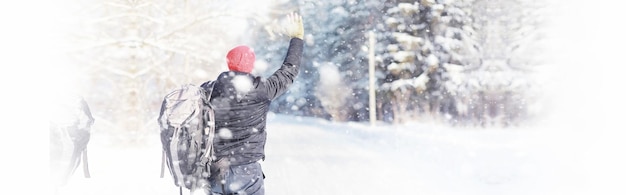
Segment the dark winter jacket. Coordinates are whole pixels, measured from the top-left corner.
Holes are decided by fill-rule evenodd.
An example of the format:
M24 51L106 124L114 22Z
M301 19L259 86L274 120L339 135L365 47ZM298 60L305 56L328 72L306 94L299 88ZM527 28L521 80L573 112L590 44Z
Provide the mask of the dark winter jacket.
M215 110L216 130L216 134L214 143L217 159L227 158L231 165L240 165L258 161L265 158L264 149L266 138L266 123L267 115L271 101L285 92L295 79L299 72L299 68L303 51L303 40L296 38L292 38L290 42L287 54L281 67L268 78L264 79L252 75L247 73L230 71L221 73L215 81L211 98L211 102ZM202 87L207 88L210 81L203 84Z

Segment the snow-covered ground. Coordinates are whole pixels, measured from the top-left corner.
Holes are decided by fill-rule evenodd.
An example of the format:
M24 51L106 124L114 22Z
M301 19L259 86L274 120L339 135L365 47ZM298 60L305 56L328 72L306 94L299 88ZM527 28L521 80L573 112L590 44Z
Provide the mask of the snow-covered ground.
M594 171L602 169L603 163L589 165L590 152L595 152L582 146L594 141L590 138L579 140L586 136L575 131L569 134L561 131L542 128L498 129L457 129L431 124L408 124L400 126L381 125L374 127L358 123L335 123L324 120L272 114L268 123L267 159L262 163L266 177L266 193L271 195L366 194L481 194L596 194L600 192L615 192L619 187L598 189L596 183L611 184L600 180L614 178L596 178ZM120 145L113 142L114 138L105 132L95 132L89 145L89 164L92 178L84 178L82 169L78 169L68 185L60 190L61 194L73 195L134 194L170 195L179 193L167 172L164 178L160 178L161 148L157 134L140 144Z

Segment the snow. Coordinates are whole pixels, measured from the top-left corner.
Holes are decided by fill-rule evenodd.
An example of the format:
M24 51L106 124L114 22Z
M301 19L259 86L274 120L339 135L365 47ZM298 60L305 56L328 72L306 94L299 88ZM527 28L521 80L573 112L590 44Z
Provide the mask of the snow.
M321 78L320 81L320 85L322 85L322 88L327 88L333 86L337 86L341 84L341 76L337 67L337 66L331 63L325 63L318 68L318 71Z
M419 37L413 36L409 34L405 33L393 32L392 35L400 44L403 44L404 49L410 50L415 49L417 49L422 42L424 42L424 39Z
M398 8L405 14L415 13L419 11L418 3L416 2L413 3L415 4L405 3L400 3L398 4Z
M537 79L546 83L549 110L537 125L510 129L487 129L455 128L429 123L416 123L393 126L383 125L372 127L358 123L337 123L324 120L272 114L268 120L267 158L262 163L266 178L266 194L278 195L285 194L457 194L461 195L478 194L625 194L624 184L625 168L622 113L623 97L612 90L624 83L620 81L623 68L614 58L619 50L604 44L614 42L617 36L601 36L603 32L613 33L617 32L588 29L579 30L577 13L583 13L580 8L568 11L561 20L570 22L555 23L552 37L554 48L546 54L555 55L555 66L544 67L545 76ZM94 133L89 146L89 163L92 178L83 178L80 168L61 191L68 195L79 194L177 194L178 190L167 173L164 178L159 178L161 157L160 143L156 132L143 142L130 145L114 142L113 136L134 136L108 134L105 127ZM31 188L32 183L46 181L16 169L15 180L23 184L4 187L2 194L13 194ZM41 169L40 157L31 157L33 165L27 166ZM599 83L589 83L579 79L582 74L592 78ZM12 164L4 167L23 167L23 160ZM596 37L599 43L574 37ZM585 67L604 70L590 75L590 69ZM19 109L15 114L26 115L30 113ZM24 144L14 141L9 144L19 146ZM605 24L592 25L601 29ZM28 123L22 119L17 123ZM96 122L94 126L105 126ZM586 47L573 47L579 44Z
M579 0L562 2L561 8L553 13L557 21L552 24L551 47L545 55L553 55L555 66L543 68L544 75L537 80L546 82L548 111L540 121L541 125L507 129L488 129L454 128L428 123L417 123L394 126L386 125L371 127L357 123L335 123L324 120L272 114L268 122L267 160L263 162L267 194L482 194L626 194L623 184L625 175L623 107L625 98L622 93L624 66L620 64L625 32L612 19L623 18L620 6L605 2L588 3ZM7 52L3 74L3 103L9 109L2 109L4 127L3 146L3 181L2 194L48 194L46 173L50 171L46 165L48 136L46 120L37 120L49 94L59 93L57 88L72 79L52 64L61 59L52 59L55 50L41 33L53 28L53 22L25 26L25 30L10 27L34 24L42 19L15 20L15 13L27 10L26 14L39 12L61 3L49 3L45 5L6 6L11 17L1 17L8 25L2 50ZM110 134L124 131L113 129L96 119L94 125L95 131L89 145L89 161L91 178L83 178L81 167L74 174L69 184L59 191L65 194L178 194L170 177L159 178L161 157L161 147L154 122L155 132L140 143L120 143L116 137L138 136L132 133L119 135Z
M232 131L229 131L231 130L226 128L223 128L219 129L217 134L220 138L225 139L232 139L233 135L232 136Z
M253 87L253 83L252 79L246 76L240 75L238 75L234 77L232 81L234 86L238 93L243 94L245 94L249 92Z
M417 123L396 126L384 125L372 127L362 123L335 123L320 119L270 114L268 121L268 138L266 148L267 159L261 163L265 174L266 194L420 194L588 194L597 190L591 188L592 181L610 178L595 178L591 173L604 165L586 158L598 148L585 148L579 139L587 138L587 134L572 132L567 134L548 128L484 129L456 129L435 124ZM154 133L141 144L122 145L112 141L114 136L131 136L127 135L112 135L104 131L95 132L88 147L91 178L84 178L80 167L67 185L58 191L66 195L80 194L88 195L111 194L174 194L179 193L166 169L165 178L160 178L161 148L158 134Z

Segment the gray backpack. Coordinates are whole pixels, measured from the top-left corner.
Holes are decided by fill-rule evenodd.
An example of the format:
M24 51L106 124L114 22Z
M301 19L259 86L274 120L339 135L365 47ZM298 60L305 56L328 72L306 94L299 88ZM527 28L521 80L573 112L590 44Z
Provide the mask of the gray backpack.
M94 122L89 106L83 98L78 96L71 96L63 99L59 102L54 102L53 109L54 114L51 114L49 124L50 131L49 135L50 163L51 176L56 186L62 186L66 185L71 177L82 161L83 167L83 173L86 178L90 178L87 155L87 148L91 135L91 127Z
M160 133L162 145L164 149L161 173L161 177L163 177L164 171L164 164L167 163L170 173L174 180L176 186L180 188L181 194L183 187L190 190L192 192L196 190L210 190L208 182L206 180L210 175L210 167L214 153L213 148L213 141L215 129L214 112L208 100L212 92L192 84L188 84L174 90L165 96L162 104L160 114L158 120L161 131ZM213 83L212 81L209 88L212 89Z

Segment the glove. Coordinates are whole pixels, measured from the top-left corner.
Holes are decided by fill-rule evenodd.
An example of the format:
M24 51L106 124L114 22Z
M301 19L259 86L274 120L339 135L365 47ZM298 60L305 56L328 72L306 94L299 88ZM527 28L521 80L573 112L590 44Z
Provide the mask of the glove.
M298 14L296 13L292 13L288 15L287 14L287 19L285 27L285 30L286 34L292 38L296 38L303 39L304 34L304 30L302 21L302 17Z

